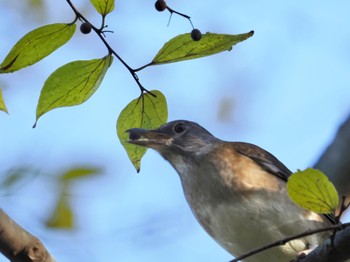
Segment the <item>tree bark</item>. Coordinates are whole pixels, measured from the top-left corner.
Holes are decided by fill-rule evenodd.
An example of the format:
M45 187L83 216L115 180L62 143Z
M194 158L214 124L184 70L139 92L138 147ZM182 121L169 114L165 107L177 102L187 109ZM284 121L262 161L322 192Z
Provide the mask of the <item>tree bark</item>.
M11 262L54 262L54 259L46 249L40 240L33 236L14 221L0 208L0 252L4 254Z
M303 259L297 261L304 262L330 262L328 261L337 262L345 262L350 260L350 251L349 247L350 239L350 227L348 227L343 230L336 233L333 243L333 247L331 244L331 240L329 239L322 244L314 250Z
M340 195L350 196L350 114L345 122L340 126L334 139L315 164L314 167L324 172L330 179L333 183L337 189Z
M350 195L350 114L345 121L340 126L333 140L315 164L314 167L324 172L328 176L335 186L341 196L345 195L348 199ZM350 229L349 227L337 233L333 245L331 249L330 240L328 240L308 255L305 259L301 260L303 262L319 262L328 261L341 262L350 260L350 251L349 247L350 239Z

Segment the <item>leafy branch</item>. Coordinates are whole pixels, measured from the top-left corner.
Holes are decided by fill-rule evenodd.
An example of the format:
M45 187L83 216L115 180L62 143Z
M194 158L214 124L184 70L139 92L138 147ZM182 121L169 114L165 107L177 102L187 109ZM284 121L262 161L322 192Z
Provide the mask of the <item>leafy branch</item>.
M19 40L13 47L0 65L0 74L14 72L38 62L68 42L76 31L76 23L81 20L80 33L87 34L94 31L107 49L107 53L104 57L90 60L78 60L65 64L54 71L45 82L42 88L36 110L36 120L33 127L35 127L39 118L51 110L61 107L80 105L86 101L97 91L113 61L114 56L129 71L139 88L141 93L138 99L141 110L140 114L132 112L125 119L122 113L118 118L117 131L118 135L130 128L155 128L167 121L167 106L164 97L160 91L150 91L142 85L137 72L147 67L209 56L224 51L230 51L234 45L247 39L253 35L253 30L247 33L234 35L209 33L202 35L200 31L194 28L189 16L174 10L167 5L164 0L157 0L156 7L158 11L168 10L171 14L177 14L189 20L193 29L190 33L181 34L171 39L160 49L151 62L135 69L128 64L106 40L105 34L113 32L106 29L106 16L114 11L115 0L89 0L101 16L101 22L100 26L93 25L75 6L71 0L65 0L76 16L71 23L59 23L42 26L28 33ZM138 171L142 153L134 158L130 158ZM0 110L7 112L6 107L0 92ZM159 99L159 103L145 103L149 96ZM136 151L142 151L125 147L129 157ZM126 108L134 104L133 100ZM125 145L123 141L119 135L120 142ZM162 119L161 123L156 119ZM160 98L156 93L161 94Z
M129 72L132 76L139 87L140 88L141 94L145 92L150 92L145 88L144 88L140 82L139 78L136 73L136 71L127 64L110 45L105 38L105 30L104 32L105 24L105 18L107 14L107 12L102 14L102 23L100 27L100 28L95 27L92 23L77 10L70 0L66 0L67 2L74 12L76 16L76 19L82 20L86 24L91 27L102 41L106 47L109 53L114 55L123 65ZM108 10L108 13L112 11L112 7L111 10ZM150 93L151 95L155 96L154 94ZM114 4L113 7L114 9Z

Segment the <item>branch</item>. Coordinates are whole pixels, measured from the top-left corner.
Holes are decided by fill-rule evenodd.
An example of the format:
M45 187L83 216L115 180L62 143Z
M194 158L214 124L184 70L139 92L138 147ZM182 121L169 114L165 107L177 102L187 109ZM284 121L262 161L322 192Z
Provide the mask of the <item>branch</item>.
M128 65L108 43L105 38L103 29L105 20L103 19L101 28L96 28L93 24L89 22L89 20L78 11L70 0L66 0L69 5L73 11L75 13L76 17L91 25L91 27L93 30L98 36L106 47L109 53L114 55L123 65L129 72L132 76L139 87L142 95L145 92L155 97L155 95L144 87L142 85L136 73L137 70L135 70ZM149 66L147 65L142 68Z
M326 262L330 261L335 262L342 262L350 260L350 251L349 247L350 239L350 227L348 227L338 232L337 231L332 244L330 239L326 240L323 244L319 246L306 256L305 258L296 260L302 262Z
M168 25L170 24L170 20L173 13L174 13L187 19L188 19L192 27L193 28L194 28L193 24L191 20L190 16L184 14L177 11L176 11L168 6L166 7L169 12L170 12L170 16L169 20Z
M46 249L39 239L33 236L14 221L0 208L0 252L6 256L11 262L54 262L54 259Z
M289 237L273 242L269 244L252 250L230 261L231 262L237 262L241 260L266 250L277 246L284 245L288 242L297 239L318 233L324 232L326 231L341 230L345 228L347 228L349 232L349 239L350 237L350 233L349 229L350 223L346 223L344 224L339 224L331 226L324 228L306 231L302 233ZM304 262L304 260L301 261ZM336 238L338 237L337 235ZM347 244L349 243L348 241Z
M350 182L349 178L350 172L350 155L349 151L350 145L350 114L341 126L340 126L334 139L318 160L314 166L317 169L319 169L325 173L331 180L334 184L338 191L340 195L350 196Z

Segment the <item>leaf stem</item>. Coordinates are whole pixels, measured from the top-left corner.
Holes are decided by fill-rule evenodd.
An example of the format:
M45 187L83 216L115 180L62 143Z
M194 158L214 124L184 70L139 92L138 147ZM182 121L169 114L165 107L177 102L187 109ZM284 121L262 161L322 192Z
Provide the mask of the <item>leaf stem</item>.
M137 72L143 70L145 68L150 66L154 64L153 61L149 63L144 65L145 66L142 66L138 68L134 69L134 72Z

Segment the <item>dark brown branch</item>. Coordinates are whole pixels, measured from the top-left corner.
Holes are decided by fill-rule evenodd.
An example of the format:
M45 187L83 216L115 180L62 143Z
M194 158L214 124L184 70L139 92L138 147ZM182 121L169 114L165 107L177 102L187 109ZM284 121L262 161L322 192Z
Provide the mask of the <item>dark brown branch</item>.
M350 172L350 114L347 118L339 128L336 135L334 139L319 159L314 166L317 169L319 169L325 173L330 179L334 184L338 191L340 195L350 196L350 178L349 180Z
M78 11L70 0L66 0L69 5L72 9L76 16L77 17L85 22L90 24L92 28L101 40L108 50L109 53L114 55L123 65L130 73L139 87L142 95L145 91L146 92L155 97L155 95L144 87L142 85L136 73L137 70L135 70L128 65L117 53L109 44L106 40L104 35L104 31L103 30L105 21L103 17L101 28L98 28L95 26L85 17Z
M336 234L331 245L330 238L321 245L314 250L304 258L297 261L304 262L330 262L328 261L337 262L342 262L350 260L350 251L349 247L350 239L350 227L347 228L336 233Z
M0 208L0 252L6 256L10 261L15 262L54 262L54 259L46 249L39 239L32 235L24 229L14 221Z

